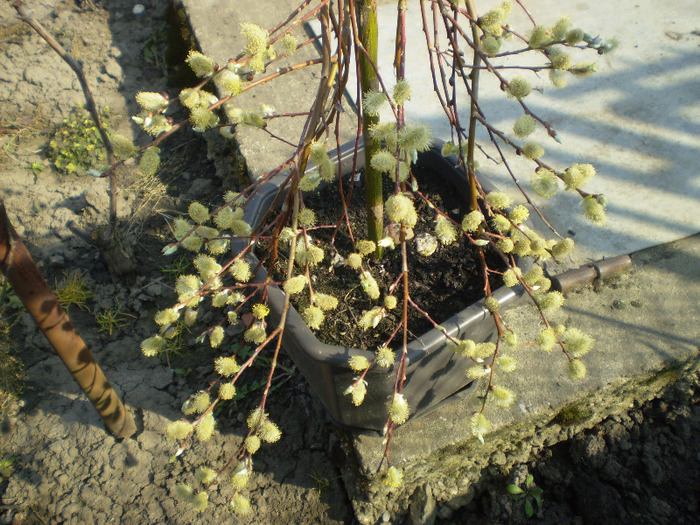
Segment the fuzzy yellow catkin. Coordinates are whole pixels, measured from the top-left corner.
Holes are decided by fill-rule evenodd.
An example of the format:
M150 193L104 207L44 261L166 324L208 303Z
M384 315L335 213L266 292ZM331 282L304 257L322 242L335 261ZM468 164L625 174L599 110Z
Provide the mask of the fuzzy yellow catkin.
M217 476L216 471L209 467L201 466L196 469L195 474L195 478L202 483L206 485L210 484L215 480Z
M567 84L567 80L566 73L561 70L553 69L549 71L549 78L553 86L560 89L564 88Z
M314 304L322 310L327 311L332 310L336 308L338 304L338 299L330 295L322 293L316 293L314 296Z
M186 62L197 76L201 78L209 75L213 73L215 65L213 59L210 57L206 56L199 52L191 50L188 55Z
M202 132L217 125L219 120L217 115L212 111L204 107L196 107L191 111L189 120L192 125L194 130L198 132Z
M563 336L565 347L571 356L575 358L581 357L589 352L593 348L595 341L592 337L578 329L574 328L567 329Z
M398 300L397 300L396 296L391 295L387 295L384 299L384 307L388 309L389 310L396 308Z
M251 325L248 330L244 334L244 339L249 342L257 344L261 343L266 339L267 335L264 327L257 323Z
M144 109L149 112L154 113L168 106L169 102L162 94L151 92L138 92L135 98L137 103Z
M350 394L352 397L352 402L354 406L359 406L363 403L366 393L366 381L359 379L357 383L352 385L345 390L344 394L346 395Z
M192 424L186 421L180 420L169 424L166 428L166 436L172 439L181 440L188 436L192 429Z
M393 89L393 98L397 105L403 105L407 101L411 99L411 89L409 83L404 79L400 79L395 85Z
M590 164L582 164L576 163L569 167L563 174L564 181L566 185L566 189L578 189L582 187L595 175L596 171L594 167Z
M281 48L281 52L280 54L284 56L292 54L297 48L299 44L297 38L290 34L286 34L279 42Z
M155 335L144 340L141 344L141 349L143 353L146 357L152 357L156 355L162 351L165 346L165 340L159 335Z
M467 232L473 232L477 230L483 221L484 217L482 213L478 211L473 211L466 215L464 217L461 224L462 229Z
M564 299L563 293L556 291L552 291L540 296L536 296L538 304L542 311L549 313L553 312L557 310L562 306Z
M508 330L501 336L500 340L503 345L508 349L513 349L513 350L517 349L518 345L518 337L516 333L510 330Z
M393 351L388 347L383 346L378 348L375 354L375 361L377 364L379 366L387 368L391 367L394 363L395 359L395 355Z
M314 211L309 208L305 208L299 211L298 219L298 223L300 227L304 228L308 228L313 227L316 223L316 216Z
M501 370L506 373L513 372L517 367L517 361L511 356L501 355L496 359L496 363Z
M207 509L209 501L209 497L207 492L202 491L193 495L191 499L191 504L193 509L197 512L203 512Z
M583 199L583 206L584 216L590 221L599 226L604 225L606 221L605 208L592 194Z
M392 153L385 149L383 149L374 154L370 161L370 166L379 172L384 173L393 173L396 167L397 162L395 157Z
M368 296L370 298L374 300L378 299L380 295L380 290L377 282L372 275L367 272L363 272L360 278L360 282L363 289Z
M179 319L180 311L169 307L169 309L162 310L156 313L154 317L154 321L159 325L162 326L176 322Z
M250 413L246 420L247 426L252 430L257 430L261 424L262 420L266 419L268 415L267 413L261 413L259 406Z
M542 197L549 198L556 194L558 187L558 179L551 170L541 169L534 174L531 178L531 184L535 192Z
M237 259L230 267L230 272L235 279L240 282L248 282L252 274L249 263L241 259Z
M218 264L214 258L205 254L200 254L193 260L193 264L198 271L201 278L205 282L209 281L215 277L221 272L222 268L220 264Z
M502 238L504 239L499 239L496 243L497 247L504 253L510 253L512 252L514 248L514 244L512 240L508 238Z
M234 357L223 357L218 357L215 361L215 368L216 372L225 377L229 377L235 374L240 370L240 366L236 361Z
M560 258L569 255L572 251L574 247L574 241L569 238L565 238L555 244L552 248L552 254L556 257Z
M241 92L241 80L238 74L225 67L214 76L214 83L218 90L219 90L220 96L224 97L236 95Z
M237 392L235 386L231 383L222 383L219 388L218 394L221 399L226 400L230 400L235 397Z
M449 342L447 347L456 353L464 357L473 357L476 346L476 343L472 340L458 340L455 342Z
M376 249L376 245L373 241L369 240L359 240L356 247L359 253L364 256L373 253Z
M495 214L490 221L491 225L496 232L502 233L506 233L512 228L510 221L504 216L500 214Z
M517 99L521 99L525 97L530 94L532 88L529 82L523 76L517 76L508 83L507 87L507 91L509 95Z
M302 318L309 328L314 329L319 329L323 321L325 316L321 308L314 306L308 306L302 311L301 316Z
M193 490L191 486L187 484L183 483L178 483L175 487L175 493L178 498L185 500L190 500L193 495Z
M513 199L508 195L502 192L495 191L487 194L486 199L492 208L499 210L506 208L512 205Z
M246 39L247 40L246 47L246 52L251 55L256 55L262 53L267 49L269 42L269 35L267 31L261 27L255 24L247 22L241 23L241 31Z
M395 394L388 405L388 414L393 423L399 425L406 422L410 414L410 408L403 394Z
M408 123L399 132L398 140L400 148L405 151L411 156L411 152L426 151L430 146L432 142L432 138L430 129L428 125L423 123Z
M151 146L144 151L139 162L139 171L146 177L152 176L157 172L160 162L160 149L154 146Z
M545 150L538 144L534 142L528 142L523 145L522 150L522 155L529 159L535 160L541 157L545 154Z
M246 449L250 454L254 454L260 449L261 441L259 437L255 435L250 435L252 436L247 437L244 443Z
M354 355L349 359L348 363L350 367L353 371L358 372L362 371L368 368L370 364L368 359L366 357L359 355Z
M198 438L200 441L205 442L209 440L212 436L215 428L215 420L213 415L211 412L202 417L202 418L197 425L195 430Z
M436 221L435 230L435 235L443 245L449 245L455 242L457 235L457 231L455 227L448 219L441 215L439 215Z
M531 116L526 114L517 119L514 124L513 129L514 133L517 137L524 138L530 135L534 131L536 127L536 123L535 119Z
M533 49L541 48L550 42L551 40L547 30L544 26L537 26L531 31L528 42L528 46Z
M224 330L222 326L217 326L210 332L209 337L210 345L212 348L216 348L220 346L223 341L224 337Z
M472 416L470 420L470 425L472 434L483 443L483 437L489 430L491 425L487 418L481 413L477 413Z
M258 430L258 434L261 440L270 443L274 443L280 440L282 434L276 424L269 420L265 420L260 426Z
M382 482L386 485L391 488L397 488L402 484L403 480L403 472L395 467L392 466L387 469L386 473L382 477Z
M503 282L505 286L510 287L516 286L519 282L518 276L519 274L519 268L517 269L510 269L506 270L503 274Z
M568 370L569 374L572 379L581 379L585 377L586 373L586 368L584 363L578 359L573 359L568 362Z
M299 293L303 290L307 282L306 277L302 275L298 275L289 279L283 284L283 288L285 292L291 295Z
M497 38L492 35L487 35L482 39L481 44L482 49L486 55L492 57L496 55L500 50L501 45L501 41Z
M237 514L241 516L246 516L251 514L252 508L249 500L237 492L232 498L230 505L232 510Z
M578 44L583 39L585 34L583 30L576 28L568 31L565 37L566 43L571 46Z
M386 96L381 92L371 91L371 90L364 93L362 104L364 113L371 116L378 116L382 108L387 102Z
M486 297L484 301L484 306L488 311L492 313L497 312L500 308L500 303L496 298L492 297Z
M538 336L536 341L540 348L545 351L550 351L555 347L557 340L554 331L548 328L541 330Z
M494 386L492 391L497 405L507 407L511 406L515 400L515 393L511 390L505 387L501 386Z

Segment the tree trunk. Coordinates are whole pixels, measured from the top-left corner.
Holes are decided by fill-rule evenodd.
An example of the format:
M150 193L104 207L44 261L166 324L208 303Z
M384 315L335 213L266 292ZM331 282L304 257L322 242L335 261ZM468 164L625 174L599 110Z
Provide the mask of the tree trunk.
M3 201L0 196L0 269L6 276L14 291L25 306L79 385L93 404L109 429L117 438L127 438L134 434L136 427L132 418L127 411L64 310L61 306L12 225L7 215Z

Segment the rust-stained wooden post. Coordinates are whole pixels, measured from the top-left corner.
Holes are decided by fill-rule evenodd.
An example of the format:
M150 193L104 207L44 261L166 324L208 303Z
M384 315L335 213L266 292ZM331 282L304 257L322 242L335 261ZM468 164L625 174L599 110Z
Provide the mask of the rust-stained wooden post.
M4 203L0 196L0 269L6 276L14 291L32 316L74 378L93 404L109 429L117 438L128 438L136 431L134 422L79 334L55 296L12 225L7 215Z

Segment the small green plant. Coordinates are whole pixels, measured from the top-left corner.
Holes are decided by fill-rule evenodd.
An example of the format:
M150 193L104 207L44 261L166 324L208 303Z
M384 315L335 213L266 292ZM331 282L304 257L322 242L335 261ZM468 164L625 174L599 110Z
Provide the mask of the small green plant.
M9 478L13 474L14 470L14 466L15 458L12 456L9 456L0 458L0 477Z
M141 57L144 59L145 63L158 69L165 75L167 75L167 68L166 51L168 47L168 24L163 24L153 33L149 37L146 41L141 50Z
M171 264L164 266L159 269L162 273L172 278L176 278L187 273L190 269L192 265L192 259L186 254L182 254L174 260Z
M506 490L511 497L516 500L520 499L524 499L524 508L526 516L529 518L533 517L535 510L533 505L533 501L537 505L537 509L540 510L543 504L543 500L542 496L543 490L534 484L534 478L532 474L528 474L525 481L523 488L515 484L511 484L507 485Z
M71 113L56 130L49 143L46 154L58 172L62 174L73 174L84 175L88 170L98 168L107 163L107 154L98 128L91 117L82 108L76 108ZM111 113L106 108L102 116L105 121Z
M93 292L88 289L84 278L86 272L75 272L71 274L64 274L64 279L60 284L56 284L55 289L55 294L62 307L67 310L72 304L82 309L87 310L87 301L93 297Z
M330 486L331 480L320 474L315 470L308 475L312 478L315 483L315 488L318 494L319 498L322 496L323 492Z
M120 330L128 326L131 322L126 318L135 318L134 315L124 312L118 303L114 307L104 310L96 315L95 318L99 326L100 326L99 331L107 332L111 337L114 332Z
M26 167L32 171L34 175L38 175L40 173L44 170L44 165L39 162L33 162L29 164Z

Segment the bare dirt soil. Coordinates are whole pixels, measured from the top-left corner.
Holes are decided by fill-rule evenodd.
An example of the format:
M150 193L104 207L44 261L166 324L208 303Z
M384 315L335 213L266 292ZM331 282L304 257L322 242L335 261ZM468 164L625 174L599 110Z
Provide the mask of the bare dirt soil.
M159 253L169 238L168 222L193 199L204 199L222 190L203 138L191 132L163 145L163 164L153 180L141 181L128 166L120 179L119 215L129 239L136 242L137 273L129 283L113 280L98 249L90 241L89 232L107 220L107 183L104 179L56 173L44 153L54 127L85 101L73 71L32 31L20 22L8 1L0 2L0 184L8 215L50 283L60 285L77 271L93 295L84 310L72 305L68 312L105 372L137 420L138 435L120 442L107 434L101 420L31 320L18 309L5 308L2 316L19 318L10 331L9 351L26 363L29 387L4 421L0 438L0 458L14 458L12 475L0 479L0 523L121 523L230 523L226 499L233 491L225 484L211 494L211 507L201 516L173 497L176 482L193 482L194 465L220 466L241 442L243 429L237 413L248 414L260 392L251 392L231 407L229 424L222 415L216 436L205 444L197 444L177 461L169 462L178 445L164 437L165 425L179 418L183 401L211 381L213 353L185 346L180 357L173 353L168 363L142 356L139 343L154 332L153 313L173 301L172 276L160 271L168 263ZM144 14L134 15L134 1L64 1L26 3L37 18L83 66L99 106L112 108L109 123L118 132L142 142L146 140L129 118L138 112L133 96L140 91L170 91L166 70L169 4L166 0L144 1ZM327 457L332 446L331 427L300 376L291 372L279 378L269 411L285 431L280 442L258 453L249 493L253 507L252 523L345 523L353 518L338 473ZM96 315L119 311L120 326L110 334L96 321Z
M12 221L51 284L59 284L78 272L92 294L84 309L69 307L70 316L108 377L134 415L139 429L135 438L119 441L107 434L101 420L28 316L15 304L2 304L3 320L13 327L4 330L4 354L20 357L30 378L25 393L6 410L0 428L0 460L13 457L12 472L0 468L0 523L147 524L233 523L226 503L232 489L224 483L211 494L211 507L201 515L176 500L172 490L177 482L192 482L194 466L223 464L244 436L241 416L258 403L255 390L236 402L219 419L219 428L210 442L196 444L178 459L170 461L177 445L163 436L166 424L179 418L182 401L211 381L213 352L186 345L168 361L144 358L139 343L153 333L153 313L173 301L172 276L162 271L167 262L159 253L169 238L168 222L193 199L205 199L236 183L217 174L216 157L202 137L191 132L163 145L163 163L156 177L144 182L128 166L121 178L119 212L127 237L136 243L137 273L129 283L113 279L88 234L107 219L106 181L89 176L59 175L44 154L53 129L84 101L75 75L43 41L19 21L8 0L0 3L0 190ZM700 410L696 385L672 389L665 398L608 421L566 443L542 451L538 457L506 474L495 468L486 473L485 494L459 510L441 509L438 523L695 523L700 493ZM133 98L139 90L178 92L167 82L168 0L144 0L144 13L134 14L135 1L61 0L53 1L27 1L35 16L74 56L82 61L99 105L111 107L110 125L121 134L145 141L128 117L138 112ZM345 457L346 448L302 378L286 361L268 410L284 431L280 442L259 452L248 490L254 513L240 523L347 524L355 522L335 461ZM523 499L515 500L504 491L508 482L522 485L528 472L543 490L544 504L531 519L526 518ZM111 311L120 320L111 333L95 319Z

